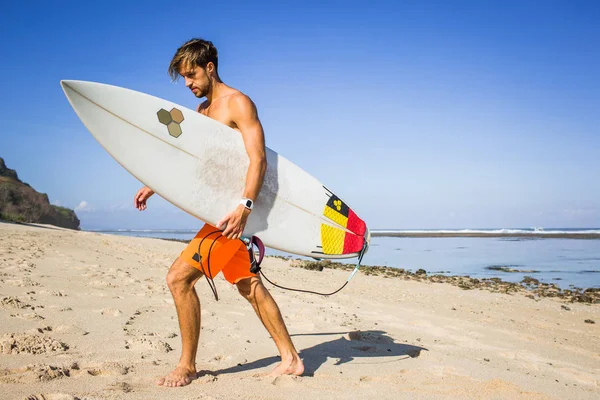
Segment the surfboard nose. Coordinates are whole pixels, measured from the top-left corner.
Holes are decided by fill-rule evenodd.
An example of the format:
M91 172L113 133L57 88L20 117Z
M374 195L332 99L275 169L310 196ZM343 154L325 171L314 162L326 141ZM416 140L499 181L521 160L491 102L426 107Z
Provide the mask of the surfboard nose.
M63 90L67 98L75 108L74 102L79 102L83 99L96 102L101 101L101 96L99 96L102 86L107 86L98 83L79 80L61 80L60 83Z
M72 88L72 82L74 81L68 80L61 80L60 83L63 91L69 102L73 105L74 90Z
M77 92L76 88L77 84L78 81L70 80L61 80L60 83L63 90L68 99L71 100L74 92Z
M77 87L84 86L86 82L85 81L73 80L61 80L60 82L61 86L65 92L69 89L75 91L77 91Z

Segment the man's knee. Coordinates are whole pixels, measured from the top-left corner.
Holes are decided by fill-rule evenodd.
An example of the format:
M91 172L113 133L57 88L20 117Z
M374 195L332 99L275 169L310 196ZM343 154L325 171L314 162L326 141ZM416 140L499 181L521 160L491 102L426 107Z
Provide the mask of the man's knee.
M178 258L170 268L166 278L167 284L172 293L177 293L191 289L202 275L200 271Z
M240 294L246 299L252 303L256 302L256 291L258 286L262 284L260 280L256 277L250 277L239 280L236 284L237 288Z

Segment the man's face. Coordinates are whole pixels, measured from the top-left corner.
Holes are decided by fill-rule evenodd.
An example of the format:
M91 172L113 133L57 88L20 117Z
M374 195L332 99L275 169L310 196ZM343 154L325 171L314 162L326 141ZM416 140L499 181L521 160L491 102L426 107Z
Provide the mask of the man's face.
M183 67L180 71L180 75L185 79L185 84L193 93L197 98L205 97L208 93L210 86L210 81L206 72L206 70L198 66L194 68L184 69Z

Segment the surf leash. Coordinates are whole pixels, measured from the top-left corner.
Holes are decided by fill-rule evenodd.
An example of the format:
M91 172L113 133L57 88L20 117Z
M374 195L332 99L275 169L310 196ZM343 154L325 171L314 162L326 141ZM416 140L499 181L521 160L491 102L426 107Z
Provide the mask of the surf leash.
M200 240L197 253L198 255L198 262L201 269L215 297L216 301L218 301L218 295L217 291L216 286L213 279L210 267L210 258L213 246L217 241L218 236L221 236L222 230L216 230L218 231L213 231L207 234ZM215 233L219 234L213 241L210 246L207 255L207 263L208 275L204 269L202 261L202 257L200 252L201 246L204 240Z
M250 271L256 274L260 273L260 275L272 285L281 289L325 296L330 296L339 292L347 285L357 272L361 264L362 260L367 248L367 242L364 243L358 257L357 264L345 283L338 289L330 293L324 293L301 289L290 288L279 285L271 281L263 272L260 267L260 265L264 257L265 249L264 245L258 237L253 236L250 238L243 238L241 239L247 247L250 259L251 267ZM254 249L255 244L259 251L259 259L256 260Z

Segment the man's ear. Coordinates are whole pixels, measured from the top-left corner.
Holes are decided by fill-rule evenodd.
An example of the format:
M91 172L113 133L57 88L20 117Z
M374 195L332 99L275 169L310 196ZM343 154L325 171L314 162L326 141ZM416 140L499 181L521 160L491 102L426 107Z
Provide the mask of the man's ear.
M214 63L212 62L208 62L205 68L206 71L209 75L215 72L216 69Z

